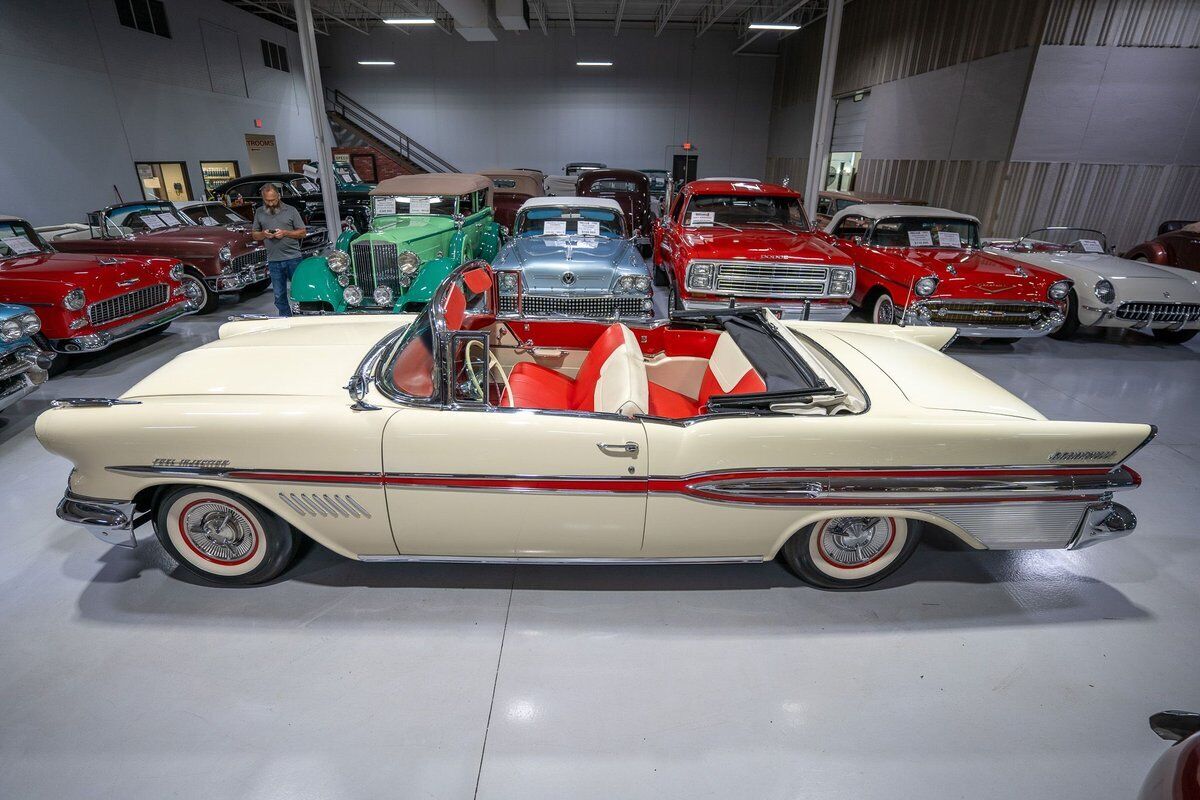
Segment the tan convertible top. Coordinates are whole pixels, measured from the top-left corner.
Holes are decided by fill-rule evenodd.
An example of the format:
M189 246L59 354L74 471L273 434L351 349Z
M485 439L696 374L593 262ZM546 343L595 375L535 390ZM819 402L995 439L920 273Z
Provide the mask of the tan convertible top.
M516 185L506 191L534 196L542 196L544 192L542 182L531 171L512 169L490 169L481 173L493 181L498 180L506 180L513 181ZM495 190L505 191L505 189L492 183Z
M429 173L427 174L401 175L383 180L370 191L371 195L393 196L398 195L430 196L461 195L484 189L490 190L492 186L491 180L481 175L466 173Z

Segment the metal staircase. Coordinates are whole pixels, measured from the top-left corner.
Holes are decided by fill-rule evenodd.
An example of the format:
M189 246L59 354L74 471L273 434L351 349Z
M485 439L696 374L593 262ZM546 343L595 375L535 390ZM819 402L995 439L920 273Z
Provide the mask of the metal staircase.
M377 148L411 173L432 172L461 172L456 167L390 124L344 93L335 89L325 88L325 107L335 136L341 145L365 144ZM362 142L353 142L354 137Z

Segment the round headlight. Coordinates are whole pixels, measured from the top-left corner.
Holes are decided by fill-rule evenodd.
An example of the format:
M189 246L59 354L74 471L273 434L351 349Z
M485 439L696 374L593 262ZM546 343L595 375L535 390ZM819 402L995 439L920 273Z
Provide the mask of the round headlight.
M339 274L347 272L350 260L348 254L340 250L336 250L328 254L326 258L329 269L335 273Z
M346 303L350 305L356 306L361 304L363 297L363 293L360 287L356 286L350 286L344 289L343 296Z
M635 278L635 288L640 292L646 292L650 290L651 283L649 278L644 276Z
M181 263L175 263L170 267L170 271L169 273L172 280L178 281L182 280L185 274L184 268Z
M20 323L14 318L0 323L0 341L6 342L11 342L21 338L23 335Z
M86 304L86 298L83 289L76 288L68 292L63 299L62 303L65 308L72 311L77 311L82 309Z
M230 247L226 245L221 247L218 253L219 259L224 262L229 262L232 257L232 253Z
M420 257L414 251L404 251L397 256L397 263L401 274L408 275L414 274L418 269L421 263Z
M920 279L915 283L914 288L915 293L921 297L928 297L933 294L937 287L938 283L938 278L931 276L927 276Z
M376 305L384 306L388 306L392 305L393 295L391 288L387 286L378 286L373 293L373 299Z
M343 273L342 274L338 274L336 279L339 285L345 287L349 285L350 281L350 275Z
M1056 301L1063 301L1068 297L1071 286L1071 282L1066 280L1060 280L1051 284L1047 291L1049 299Z
M1114 302L1115 297L1115 290L1111 282L1105 279L1101 279L1095 284L1094 293L1098 300L1106 304Z
M619 278L616 285L617 291L632 291L634 287L634 276L625 275Z
M40 331L41 327L40 319L36 314L30 313L18 317L23 334L27 336L33 335Z
M502 272L499 276L499 288L502 293L512 293L516 291L518 284L518 275L514 272Z

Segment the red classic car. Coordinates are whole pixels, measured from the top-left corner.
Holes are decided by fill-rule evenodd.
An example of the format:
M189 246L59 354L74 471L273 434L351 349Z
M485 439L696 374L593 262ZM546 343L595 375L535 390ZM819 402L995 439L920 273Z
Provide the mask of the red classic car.
M1156 237L1140 244L1124 254L1123 258L1200 272L1200 221L1171 220L1164 222L1159 226Z
M1146 777L1136 800L1200 800L1200 714L1180 711L1164 711L1152 715L1149 720L1151 729L1161 738L1175 743L1159 757Z
M175 318L198 311L200 300L197 282L186 278L184 265L176 259L136 256L110 256L57 253L26 221L10 216L0 216L0 302L18 303L31 307L41 320L41 331L54 351L64 354L100 351L119 341L147 331L166 328ZM56 370L63 368L67 359L62 354L53 362Z
M576 195L583 197L592 197L612 199L622 207L636 242L645 257L649 255L650 237L654 219L651 208L650 177L638 171L619 169L587 170L577 181Z
M223 226L209 227L195 225L169 202L143 201L123 204L90 213L87 225L69 224L37 228L39 232L60 252L160 256L182 261L186 273L197 285L200 298L199 314L215 310L219 293L239 291L268 280L265 248L252 240L248 230L232 230Z
M1072 282L1053 272L980 250L979 222L975 217L940 208L892 204L884 205L854 205L836 214L826 228L858 262L858 279L852 302L878 324L898 323L955 326L960 336L1009 340L1050 334L1063 324Z
M807 314L813 319L839 321L848 314L855 283L854 261L824 232L811 228L801 207L799 194L783 186L750 179L710 179L688 182L670 204L669 214L656 221L653 228L655 277L661 286L663 278L670 287L672 309L714 309L737 303L764 304L782 309L785 314Z
M495 221L504 229L512 231L518 209L530 198L544 196L543 179L540 173L522 169L501 169L484 171L480 173L493 182L492 203Z

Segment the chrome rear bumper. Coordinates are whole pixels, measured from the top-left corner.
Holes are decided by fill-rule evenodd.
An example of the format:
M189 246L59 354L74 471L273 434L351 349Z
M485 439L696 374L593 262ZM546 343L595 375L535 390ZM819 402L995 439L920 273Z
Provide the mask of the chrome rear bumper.
M139 518L135 516L136 510L133 502L127 501L92 498L74 494L67 489L55 512L61 520L83 526L100 541L117 547L132 548L136 546L135 528L145 522L149 514Z
M1129 534L1136 528L1137 518L1131 510L1121 504L1108 501L1104 501L1090 505L1077 532L1066 548L1073 550L1091 546L1099 542L1120 538Z

